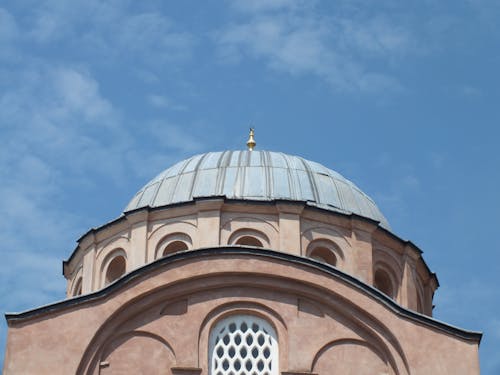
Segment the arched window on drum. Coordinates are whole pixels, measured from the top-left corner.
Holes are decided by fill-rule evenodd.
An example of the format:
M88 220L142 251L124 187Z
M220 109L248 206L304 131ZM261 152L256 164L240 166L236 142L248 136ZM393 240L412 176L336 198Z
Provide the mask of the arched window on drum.
M125 274L126 270L126 261L124 256L118 255L113 258L109 263L106 270L105 279L105 286L113 282Z
M306 250L306 255L311 258L338 268L340 268L344 258L342 250L332 241L327 239L317 239L309 243Z
M190 236L184 233L176 232L177 233L172 233L166 236L161 240L157 246L156 251L156 259L166 256L182 251L189 250L192 246L193 242Z
M249 246L258 247L263 247L270 248L270 242L268 236L262 232L254 229L248 228L244 228L234 231L236 232L232 233L228 240L228 244L231 245Z
M374 287L378 289L389 297L394 299L396 297L396 293L395 284L392 280L388 272L382 269L377 269L374 276Z
M232 315L221 320L212 328L209 338L209 375L251 374L260 375L279 375L279 366L278 345L276 333L269 323L258 317L250 315Z

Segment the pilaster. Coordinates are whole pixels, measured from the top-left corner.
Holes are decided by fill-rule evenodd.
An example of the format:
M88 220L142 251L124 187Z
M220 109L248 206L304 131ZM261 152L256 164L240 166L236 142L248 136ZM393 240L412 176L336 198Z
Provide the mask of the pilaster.
M407 244L404 249L404 253L403 258L404 265L402 281L401 285L399 298L401 305L415 311L417 310L417 290L416 285L417 281L416 272L416 262L419 256L416 250L409 244Z
M277 203L276 205L279 215L279 250L297 255L301 255L301 218L300 216L304 208L304 204L284 203Z
M149 211L147 210L141 210L126 215L127 220L130 224L130 248L128 253L127 266L127 273L146 264L147 260L147 235Z
M373 254L372 235L378 226L373 222L355 216L351 216L351 231L352 229L351 237L353 253L354 273L364 282L370 285L373 285Z
M433 315L433 297L435 292L439 285L436 277L434 273L432 273L427 282L424 288L425 295L424 298L425 300L423 301L424 307L424 313L432 317Z
M95 274L96 254L97 250L95 234L90 232L88 235L89 242L90 242L85 252L83 257L82 274L82 294L86 294L91 292L96 289L95 282Z
M211 247L220 245L220 223L221 209L224 203L224 199L204 199L196 201L196 206L198 210L198 238L199 240L198 247Z

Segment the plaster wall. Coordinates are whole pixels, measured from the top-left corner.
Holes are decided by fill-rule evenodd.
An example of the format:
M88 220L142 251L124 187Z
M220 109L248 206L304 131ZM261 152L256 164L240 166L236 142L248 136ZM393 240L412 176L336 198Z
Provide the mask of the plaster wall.
M151 374L208 374L208 337L210 330L221 318L233 314L252 314L266 320L277 332L279 347L279 368L281 374L373 374L375 369L382 374L441 374L470 375L479 374L477 339L467 338L434 322L429 318L413 318L400 312L388 298L376 296L337 271L331 272L313 262L299 263L300 258L290 261L261 253L254 256L234 248L230 253L192 252L197 256L187 257L174 255L157 261L149 266L93 295L80 297L70 302L10 320L4 374L116 374L133 371Z

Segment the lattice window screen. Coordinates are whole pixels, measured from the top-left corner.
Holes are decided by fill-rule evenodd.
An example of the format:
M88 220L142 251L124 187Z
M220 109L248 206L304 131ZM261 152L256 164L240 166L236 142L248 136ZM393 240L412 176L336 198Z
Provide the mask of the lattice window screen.
M209 353L210 375L277 375L279 372L278 359L278 346L274 329L264 320L254 316L248 315L235 315L224 319L218 323L211 331L209 340Z

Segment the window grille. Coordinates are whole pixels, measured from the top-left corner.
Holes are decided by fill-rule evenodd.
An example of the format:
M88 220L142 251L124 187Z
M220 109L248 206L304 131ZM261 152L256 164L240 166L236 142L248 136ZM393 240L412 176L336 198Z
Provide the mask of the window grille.
M209 340L209 353L210 375L278 375L278 346L274 329L264 319L249 315L235 315L224 319L216 324L216 326L212 329Z

